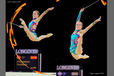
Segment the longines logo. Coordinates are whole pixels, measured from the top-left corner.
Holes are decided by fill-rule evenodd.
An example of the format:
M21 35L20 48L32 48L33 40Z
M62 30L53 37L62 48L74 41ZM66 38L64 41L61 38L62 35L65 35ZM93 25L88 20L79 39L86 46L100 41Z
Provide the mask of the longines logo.
M38 49L17 49L15 50L17 54L37 54L38 53Z
M79 70L81 68L79 66L75 65L59 65L61 66L57 66L57 70Z

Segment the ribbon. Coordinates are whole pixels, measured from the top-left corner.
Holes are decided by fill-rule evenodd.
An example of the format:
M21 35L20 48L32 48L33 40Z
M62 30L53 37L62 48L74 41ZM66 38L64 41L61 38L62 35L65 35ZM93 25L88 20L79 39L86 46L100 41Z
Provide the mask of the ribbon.
M108 3L102 0L101 1L101 2L105 7L107 4Z

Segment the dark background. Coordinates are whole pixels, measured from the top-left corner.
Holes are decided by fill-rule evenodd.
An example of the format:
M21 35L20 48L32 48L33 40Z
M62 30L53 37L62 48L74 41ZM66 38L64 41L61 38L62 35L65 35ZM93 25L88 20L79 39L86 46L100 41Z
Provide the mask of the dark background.
M83 40L84 38L83 47L84 53L88 54L90 57L89 59L85 60L81 60L77 61L71 56L69 51L70 41L70 37L75 28L75 22L78 15L80 9L90 4L97 0L61 0L60 2L56 3L55 0L41 0L37 1L29 0L22 0L21 3L8 3L8 0L7 0L6 5L6 21L10 21L10 19L13 15L15 10L23 3L26 2L27 4L20 12L17 16L14 22L14 23L19 24L20 24L19 18L23 18L27 25L32 19L32 12L35 10L39 10L40 12L41 13L47 9L48 8L53 6L56 8L55 9L47 14L43 18L40 22L38 26L36 31L38 35L38 36L52 32L54 35L51 37L47 39L45 39L39 42L33 42L29 40L25 32L21 29L16 26L13 26L14 30L14 34L18 44L16 48L17 49L33 49L31 48L39 49L42 54L43 59L42 62L43 60L42 66L43 64L42 71L45 72L55 72L56 70L56 65L79 65L83 66L84 71L84 75L87 76L91 74L89 73L100 73L102 72L106 74L101 76L106 76L107 55L107 7L102 5L100 1L94 5L85 10L82 14L81 21L82 21L84 25L84 29L86 27L92 22L100 16L102 16L102 20L101 22L97 24L85 34ZM6 48L7 46L6 53L6 71L13 71L14 69L14 65L15 55L13 49L12 49L10 44L8 34L6 37Z

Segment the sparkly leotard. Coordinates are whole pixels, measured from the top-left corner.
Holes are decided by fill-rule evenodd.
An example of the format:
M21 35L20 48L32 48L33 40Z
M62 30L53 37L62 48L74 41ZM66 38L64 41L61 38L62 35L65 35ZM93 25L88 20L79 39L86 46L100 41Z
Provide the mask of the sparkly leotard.
M71 35L71 39L70 52L71 52L76 55L76 51L78 42L79 37L80 39L79 33L78 35L79 30L75 30L76 32L76 33Z
M31 21L28 26L30 31L37 37L37 33L35 31L37 30L32 28L34 27L32 26L37 26L37 24L33 21Z

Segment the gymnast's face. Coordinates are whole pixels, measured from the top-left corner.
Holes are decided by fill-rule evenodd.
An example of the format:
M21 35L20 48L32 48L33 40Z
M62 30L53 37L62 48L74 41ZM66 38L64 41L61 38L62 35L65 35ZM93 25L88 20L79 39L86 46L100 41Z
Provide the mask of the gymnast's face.
M76 28L77 30L81 30L83 26L83 23L79 21L77 22L76 23Z
M39 16L38 11L33 11L33 16L32 14L33 18L38 18Z

